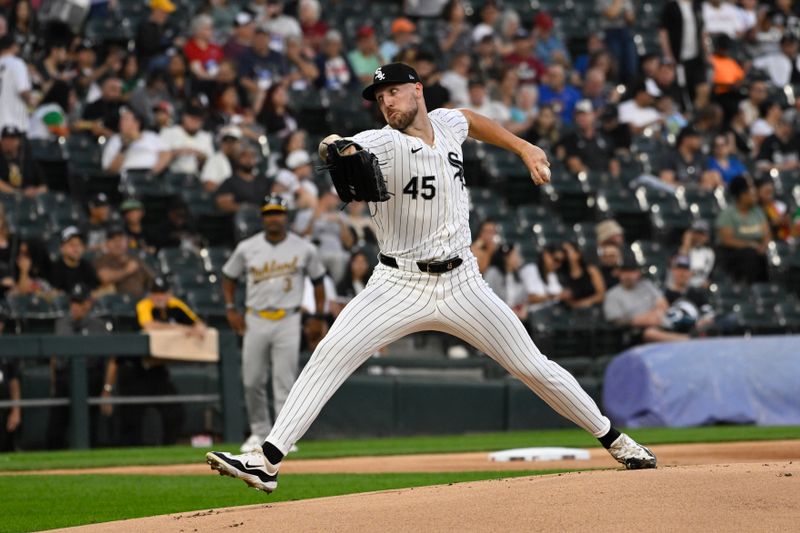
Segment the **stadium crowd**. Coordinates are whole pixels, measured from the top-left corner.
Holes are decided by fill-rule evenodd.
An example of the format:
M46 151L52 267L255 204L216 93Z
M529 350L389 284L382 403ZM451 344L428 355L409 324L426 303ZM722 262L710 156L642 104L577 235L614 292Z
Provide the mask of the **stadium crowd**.
M342 208L315 151L319 140L332 131L344 135L382 125L378 111L359 95L380 64L401 60L414 66L422 77L427 108L464 107L482 113L548 151L553 165L553 182L537 191L516 158L470 140L464 147L466 180L472 191L473 250L489 285L510 305L550 356L562 355L558 333L592 330L590 350L608 353L639 342L689 339L693 336L784 330L800 326L800 207L800 5L792 0L530 1L407 0L403 2L240 0L93 0L89 11L61 9L70 1L0 0L0 285L5 294L5 333L147 329L136 304L169 289L195 321L226 328L218 272L236 241L262 229L258 208L266 194L280 193L293 209L292 230L316 243L326 267L330 320L363 288L376 261L377 244L367 205L352 203ZM16 362L1 361L0 399L19 397ZM109 394L117 372L95 368L91 395ZM3 431L13 432L20 422L19 408L2 415ZM63 368L53 362L53 393L63 394ZM119 379L146 382L139 369L119 370ZM310 333L304 347L312 349L320 334ZM78 326L53 321L71 314ZM618 339L604 345L600 329ZM84 313L71 307L91 301Z

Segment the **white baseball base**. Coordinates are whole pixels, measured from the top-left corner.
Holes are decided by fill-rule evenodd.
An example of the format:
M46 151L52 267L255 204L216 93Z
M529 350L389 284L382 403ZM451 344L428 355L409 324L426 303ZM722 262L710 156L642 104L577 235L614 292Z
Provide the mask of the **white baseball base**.
M560 447L535 447L533 448L522 448L506 450L490 453L488 457L490 461L499 462L524 461L546 461L569 460L587 460L591 457L589 451L581 449Z

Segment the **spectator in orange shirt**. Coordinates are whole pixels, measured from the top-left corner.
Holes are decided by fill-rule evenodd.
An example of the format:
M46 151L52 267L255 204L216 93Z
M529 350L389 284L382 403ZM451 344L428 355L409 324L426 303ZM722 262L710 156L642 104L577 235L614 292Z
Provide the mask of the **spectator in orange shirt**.
M745 72L735 59L730 56L729 52L732 42L731 38L724 34L716 36L714 53L710 57L710 62L713 68L713 98L723 109L727 121L735 115L738 104L738 89L745 79Z

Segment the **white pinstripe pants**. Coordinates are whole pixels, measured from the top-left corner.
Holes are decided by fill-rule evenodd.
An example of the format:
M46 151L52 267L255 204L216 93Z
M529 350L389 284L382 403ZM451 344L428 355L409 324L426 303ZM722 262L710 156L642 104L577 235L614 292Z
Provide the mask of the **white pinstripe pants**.
M439 275L404 271L380 265L375 270L366 288L346 306L314 353L293 387L267 439L285 454L291 446L303 436L328 400L349 376L377 350L411 333L428 330L446 332L464 340L491 357L524 383L560 414L598 438L610 429L610 422L600 411L595 403L568 372L541 354L520 321L503 301L492 292L479 273L474 256L467 250L464 264L450 272Z

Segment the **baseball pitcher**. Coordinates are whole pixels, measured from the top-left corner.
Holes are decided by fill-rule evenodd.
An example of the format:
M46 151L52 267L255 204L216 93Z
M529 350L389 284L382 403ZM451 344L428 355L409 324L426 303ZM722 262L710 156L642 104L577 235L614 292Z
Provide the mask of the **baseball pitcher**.
M304 434L333 393L374 352L407 334L427 330L441 331L461 338L496 360L559 413L598 438L616 460L629 469L654 468L657 460L650 450L616 430L570 374L539 351L514 313L484 282L470 249L469 198L464 172L461 144L469 137L504 148L518 155L529 169L535 186L549 182L550 172L546 154L541 149L521 139L485 117L468 110L439 109L427 113L421 81L414 68L402 63L392 63L375 70L373 84L363 90L363 98L376 102L388 125L382 129L365 131L349 139L327 137L320 148L327 161L335 187L343 201L369 200L379 233L379 263L366 288L345 307L299 377L261 450L241 455L210 451L205 458L212 468L268 493L275 489L281 461L290 448Z

